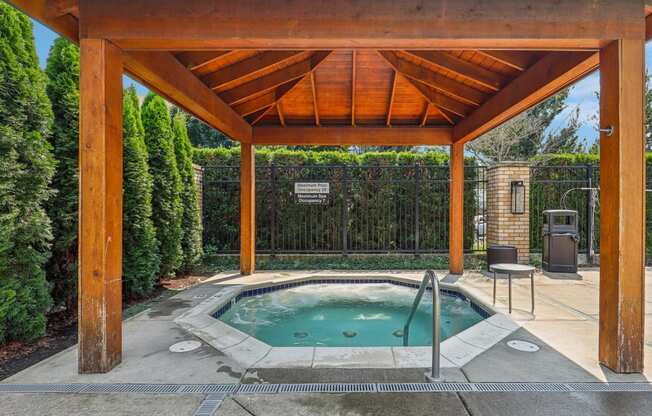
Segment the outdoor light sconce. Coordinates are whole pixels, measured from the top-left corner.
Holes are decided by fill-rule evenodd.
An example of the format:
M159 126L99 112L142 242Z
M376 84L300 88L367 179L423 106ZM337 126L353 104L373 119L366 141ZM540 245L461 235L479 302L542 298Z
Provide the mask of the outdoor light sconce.
M523 181L511 181L511 214L525 214L525 186Z

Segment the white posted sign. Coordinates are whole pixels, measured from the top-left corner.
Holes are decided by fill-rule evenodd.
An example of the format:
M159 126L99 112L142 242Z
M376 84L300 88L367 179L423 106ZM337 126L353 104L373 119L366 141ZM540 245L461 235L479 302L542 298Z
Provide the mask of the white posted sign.
M294 191L297 203L302 204L324 204L327 202L330 191L330 183L304 182L296 182L294 185Z

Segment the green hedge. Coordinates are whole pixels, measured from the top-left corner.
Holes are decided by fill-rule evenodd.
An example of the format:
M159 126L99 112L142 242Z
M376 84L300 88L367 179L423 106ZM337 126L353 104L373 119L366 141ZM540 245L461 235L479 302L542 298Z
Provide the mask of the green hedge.
M346 206L349 250L370 251L407 251L414 247L415 164L419 165L420 182L419 213L420 249L428 251L447 250L448 243L448 154L441 152L412 153L406 152L384 152L357 154L333 151L303 151L260 149L256 152L257 174L257 249L271 252L272 218L276 210L276 250L280 252L312 251L335 252L342 250L342 213L345 200ZM204 244L217 252L237 251L239 223L239 148L225 149L194 149L194 162L204 167ZM330 199L327 205L310 206L295 204L293 192L294 181L324 180L331 184ZM477 194L472 186L467 186L465 194L465 228L465 247L471 250L474 246L473 221L479 210ZM467 169L466 179L473 182L480 169ZM346 174L349 181L346 190L349 196L346 200L341 178ZM474 159L467 159L467 165L474 165ZM272 174L276 179L272 185Z
M539 155L533 161L534 173L530 195L531 213L530 227L531 243L531 250L541 250L540 232L541 222L541 211L544 209L561 207L561 197L566 190L580 186L587 186L579 182L581 178L586 178L586 170L580 169L573 174L561 167L568 167L593 166L592 182L594 187L599 187L600 174L599 169L599 154L559 154L557 155ZM569 192L565 199L567 208L578 210L580 230L580 248L586 250L586 210L588 194L586 191ZM652 193L647 192L646 197L646 254L652 257ZM595 249L598 250L599 246L600 207L599 196L596 200L595 219ZM646 157L646 175L647 189L652 188L652 152L647 152ZM536 182L537 177L541 179L552 180L570 180L575 182L548 184ZM544 174L543 169L537 170L537 166L557 166L561 169L548 170Z

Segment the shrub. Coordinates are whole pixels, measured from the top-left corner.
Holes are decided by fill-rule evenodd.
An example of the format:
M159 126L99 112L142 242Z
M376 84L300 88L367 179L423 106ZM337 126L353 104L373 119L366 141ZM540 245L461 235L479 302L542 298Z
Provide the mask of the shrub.
M182 186L176 162L174 146L174 137L171 126L171 121L168 109L163 99L151 92L145 99L142 109L142 117L145 141L149 157L149 167L153 180L152 209L157 240L160 244L160 267L159 274L164 276L173 275L180 265L182 260L181 243L181 229L182 207L180 198Z
M152 191L153 181L149 170L147 149L144 140L144 131L139 106L138 98L134 86L126 90L124 97L123 112L124 168L123 186L124 190L123 209L123 261L124 293L125 297L142 296L151 292L157 280L160 265L159 252L159 247L152 218Z
M43 205L52 194L49 186L54 170L54 163L48 141L52 122L52 112L46 92L46 79L39 67L33 40L32 27L29 19L6 4L0 2L0 306L0 343L11 340L32 340L44 334L46 321L45 314L51 303L44 268L50 254L51 226Z
M78 218L78 160L79 122L79 51L77 46L62 38L57 38L50 51L45 72L48 78L47 93L52 104L54 120L50 141L57 165L51 186L57 191L45 206L52 225L53 238L52 255L46 267L47 277L52 287L51 291L54 303L72 311L76 309L77 287L77 240Z
M181 271L186 273L201 260L202 254L202 238L201 221L198 197L198 191L194 176L194 171L192 161L192 146L189 139L186 124L186 115L177 110L173 120L173 129L175 137L175 148L176 160L182 184L181 199L183 214L181 226L182 230L181 244L182 252Z

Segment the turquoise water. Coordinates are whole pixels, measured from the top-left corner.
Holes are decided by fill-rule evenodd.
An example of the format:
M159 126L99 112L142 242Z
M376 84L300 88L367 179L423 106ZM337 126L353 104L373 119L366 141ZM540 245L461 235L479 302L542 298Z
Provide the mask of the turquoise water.
M271 345L279 347L302 346L358 347L365 346L402 346L402 331L416 293L416 289L386 283L370 284L330 284L305 285L241 299L218 319ZM456 297L441 295L442 340L462 331L483 319L467 302ZM432 301L430 292L426 292L410 327L409 346L431 346L432 329L431 325Z

